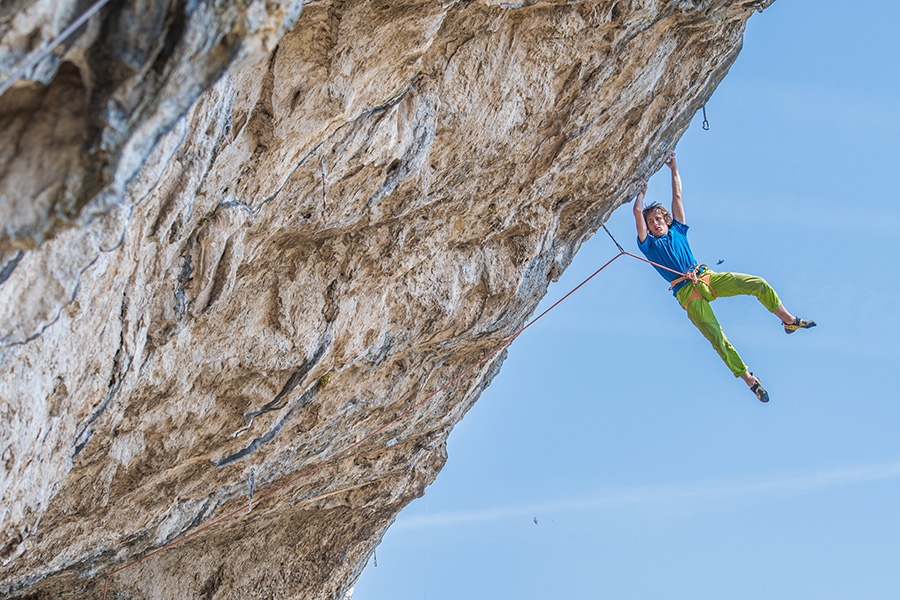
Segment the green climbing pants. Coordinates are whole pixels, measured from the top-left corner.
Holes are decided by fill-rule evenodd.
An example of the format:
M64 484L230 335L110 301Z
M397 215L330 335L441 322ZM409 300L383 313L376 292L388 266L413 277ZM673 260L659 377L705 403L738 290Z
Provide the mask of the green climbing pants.
M776 292L764 279L755 276L731 272L717 273L707 269L700 275L700 280L683 286L678 290L676 297L680 304L687 311L688 317L710 343L737 378L747 371L747 367L725 335L710 305L715 298L742 295L753 295L771 312L775 312L782 304Z

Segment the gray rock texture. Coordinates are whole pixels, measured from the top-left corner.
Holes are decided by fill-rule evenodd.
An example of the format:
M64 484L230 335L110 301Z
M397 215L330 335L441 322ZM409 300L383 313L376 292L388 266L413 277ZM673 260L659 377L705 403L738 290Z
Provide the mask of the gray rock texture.
M0 596L21 598L341 599L398 512L433 481L446 459L445 440L500 367L505 352L490 353L522 326L584 241L661 163L736 59L747 19L767 2L619 0L525 2L469 1L297 0L113 0L0 97L0 579ZM0 7L0 78L5 80L88 7L86 1L14 0Z

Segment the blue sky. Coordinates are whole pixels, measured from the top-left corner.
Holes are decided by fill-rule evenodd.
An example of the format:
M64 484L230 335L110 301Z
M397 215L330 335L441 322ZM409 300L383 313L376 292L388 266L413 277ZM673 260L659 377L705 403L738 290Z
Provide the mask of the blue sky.
M893 249L899 241L900 135L900 7L893 2L779 1L750 20L742 54L707 106L710 131L700 130L700 114L677 148L691 242L698 261L767 278L793 313L818 321L818 328L785 336L777 320L751 298L720 299L713 306L729 338L770 392L771 402L763 406L722 364L650 267L625 256L515 341L501 373L450 437L448 463L431 487L399 516L355 587L354 600L415 600L591 598L638 599L896 599L900 590L900 354L895 345L900 333L900 280ZM583 249L538 310L554 302L617 252L602 230ZM627 250L636 251L630 207L625 206L607 224ZM667 168L650 181L648 200L670 201Z

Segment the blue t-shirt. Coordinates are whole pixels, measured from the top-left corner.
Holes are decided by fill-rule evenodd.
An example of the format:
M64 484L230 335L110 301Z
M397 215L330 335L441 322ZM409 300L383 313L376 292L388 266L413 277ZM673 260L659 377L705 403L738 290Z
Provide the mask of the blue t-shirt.
M684 274L697 264L692 253L687 237L688 226L674 220L665 236L657 238L648 233L643 244L638 238L638 247L647 259ZM657 267L653 267L670 283L681 275ZM673 290L673 295L688 282L684 281L678 284Z

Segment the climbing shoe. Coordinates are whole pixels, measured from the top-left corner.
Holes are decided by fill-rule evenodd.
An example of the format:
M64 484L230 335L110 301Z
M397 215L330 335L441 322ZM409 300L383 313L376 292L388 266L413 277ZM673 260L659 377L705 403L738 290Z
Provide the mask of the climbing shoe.
M785 333L790 334L800 329L805 329L815 327L816 323L813 321L801 320L798 316L793 323L789 324L784 324L784 329Z
M754 376L756 382L750 389L756 396L759 401L765 403L769 402L769 397L767 391L763 387L759 379Z

